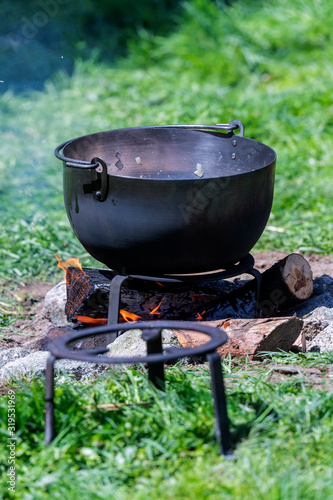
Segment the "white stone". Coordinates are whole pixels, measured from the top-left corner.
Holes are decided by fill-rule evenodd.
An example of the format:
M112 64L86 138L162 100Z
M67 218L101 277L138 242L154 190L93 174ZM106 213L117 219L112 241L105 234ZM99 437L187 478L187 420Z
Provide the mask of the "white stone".
M46 295L44 300L43 311L43 315L49 319L54 325L59 327L72 325L68 321L65 311L65 307L67 298L66 286L66 282L62 281L52 288Z
M45 373L47 357L51 354L47 351L36 351L22 358L11 361L4 365L0 370L0 380L8 380L14 378L22 378L22 377L30 379L35 376L39 376ZM56 374L62 373L73 374L78 378L87 380L94 378L99 374L103 372L111 366L108 364L83 362L69 359L63 359L55 361L55 370Z
M128 357L147 356L147 343L141 339L142 330L136 329L132 329L125 332L116 338L116 340L107 346L109 350L108 355L110 357ZM173 347L180 347L176 334L170 330L162 330L162 348Z
M304 320L310 321L308 320L321 321L322 323L326 323L328 324L333 321L333 308L328 307L324 306L320 306L315 309L302 317L303 321Z
M18 360L19 359L28 355L30 351L27 348L23 347L14 347L12 348L4 349L0 351L0 368L12 361Z
M0 370L0 380L10 379L14 377L21 378L22 376L30 378L34 375L39 375L45 371L46 364L46 360L49 354L47 351L37 351L26 356L22 358L11 361L4 365Z
M326 328L319 333L309 342L307 342L307 351L313 351L322 352L333 351L333 323L330 323Z

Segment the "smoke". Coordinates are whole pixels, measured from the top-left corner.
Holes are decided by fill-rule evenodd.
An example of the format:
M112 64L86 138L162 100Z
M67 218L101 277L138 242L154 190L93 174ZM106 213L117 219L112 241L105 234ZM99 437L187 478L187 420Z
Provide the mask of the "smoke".
M2 82L0 89L2 93L10 89L17 92L33 89L42 90L45 81L58 71L64 71L71 74L73 66L73 59L66 53L62 33L60 12L63 7L68 4L70 0L40 0L36 3L26 3L20 2L14 6L6 0L2 6L2 20L0 24L1 33L0 40L0 78Z

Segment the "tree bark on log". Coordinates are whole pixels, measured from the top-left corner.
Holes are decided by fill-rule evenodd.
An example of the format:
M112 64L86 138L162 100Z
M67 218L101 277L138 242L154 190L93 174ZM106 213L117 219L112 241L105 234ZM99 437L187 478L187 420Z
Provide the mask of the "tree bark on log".
M228 357L230 352L231 357L244 357L249 356L250 359L263 359L259 354L261 352L273 352L284 351L288 352L299 335L303 325L303 321L296 317L284 317L282 318L254 319L231 319L203 322L208 325L223 329L228 334L228 342L218 349L220 356L224 358ZM208 340L208 336L197 332L183 331L176 331L178 340L183 347L193 348L205 344Z

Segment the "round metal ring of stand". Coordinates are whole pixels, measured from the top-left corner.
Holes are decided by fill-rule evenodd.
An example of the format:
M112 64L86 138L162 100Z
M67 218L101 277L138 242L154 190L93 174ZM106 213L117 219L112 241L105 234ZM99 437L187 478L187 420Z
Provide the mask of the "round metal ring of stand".
M51 443L55 437L54 420L54 365L57 359L69 359L88 362L108 364L131 364L142 363L147 364L149 380L160 390L165 390L164 371L164 363L174 361L189 356L206 356L210 369L217 438L220 453L230 457L232 447L222 369L220 356L215 350L227 342L228 338L224 330L193 322L169 321L160 321L140 322L121 324L110 324L82 330L78 332L68 334L55 339L49 347L50 355L47 360L46 371L46 386L45 401L46 405L45 422L45 441L47 445ZM100 335L111 334L121 331L122 333L134 328L142 331L142 338L147 344L147 355L134 357L110 357L106 355L108 348L70 350L69 345L89 337L96 337ZM168 348L163 351L162 342L162 329L184 330L206 334L210 339L203 345L193 348Z

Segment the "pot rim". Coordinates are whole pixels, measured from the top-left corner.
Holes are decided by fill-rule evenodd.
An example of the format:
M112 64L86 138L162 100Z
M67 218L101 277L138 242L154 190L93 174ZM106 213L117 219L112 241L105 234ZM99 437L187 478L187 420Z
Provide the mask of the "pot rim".
M97 132L80 136L66 141L58 146L54 152L55 156L65 164L63 166L81 169L97 169L101 164L98 157L93 158L90 162L86 160L81 160L68 157L64 154L65 149L71 144L82 139L93 138L97 136L118 132L128 132L140 130L161 130L178 129L208 132L227 132L223 135L229 139L233 136L240 137L247 141L262 145L270 153L270 157L266 164L254 170L258 170L268 167L276 162L277 156L276 152L269 146L253 139L244 137L244 125L238 120L234 120L229 124L205 125L195 125L186 124L182 125L162 125L120 128ZM197 182L204 180L215 179L221 177L235 177L251 172L251 171L238 174L237 172L226 175L210 176L205 176L204 179L200 176L196 179L190 178L178 178L174 176L170 178L140 177L129 175L125 175L120 173L106 172L109 176L117 178L143 180L160 182L175 181L193 181ZM235 135L233 132L239 128L240 130L239 134Z

